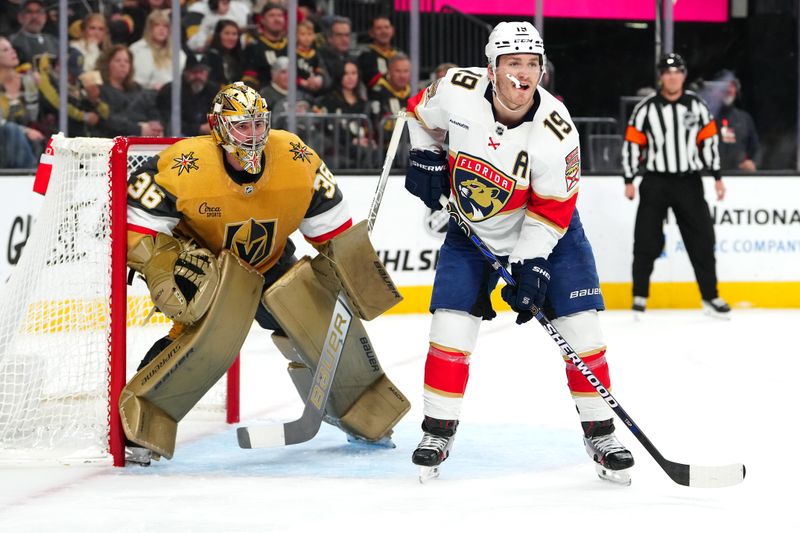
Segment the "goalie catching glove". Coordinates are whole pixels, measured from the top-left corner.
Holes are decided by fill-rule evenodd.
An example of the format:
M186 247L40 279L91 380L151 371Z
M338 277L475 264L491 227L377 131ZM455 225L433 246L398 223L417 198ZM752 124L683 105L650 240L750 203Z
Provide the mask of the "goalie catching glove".
M217 259L209 250L202 248L190 248L171 236L159 233L154 240L151 236L144 236L128 254L128 265L143 275L156 308L169 318L178 323L190 325L200 319L209 308L220 279Z
M544 304L550 277L551 264L543 257L525 260L521 263L514 263L511 267L512 276L516 282L515 286L507 285L501 289L501 296L517 314L516 324L522 324L532 319L534 315L532 311L533 306L540 310Z

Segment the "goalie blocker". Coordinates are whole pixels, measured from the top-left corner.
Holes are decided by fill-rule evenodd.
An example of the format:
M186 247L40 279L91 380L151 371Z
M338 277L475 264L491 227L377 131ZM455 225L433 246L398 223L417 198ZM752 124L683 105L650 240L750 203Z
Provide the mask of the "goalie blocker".
M289 362L288 371L301 397L306 398L311 390L313 373L323 352L325 338L339 291L345 291L354 315L349 329L327 403L325 420L362 439L375 442L391 435L392 429L410 407L408 400L383 372L361 319L370 321L400 302L402 298L378 257L369 240L366 221L362 221L321 246L318 255L312 260L305 256L263 294L262 302L280 325L285 335L276 332L271 338Z

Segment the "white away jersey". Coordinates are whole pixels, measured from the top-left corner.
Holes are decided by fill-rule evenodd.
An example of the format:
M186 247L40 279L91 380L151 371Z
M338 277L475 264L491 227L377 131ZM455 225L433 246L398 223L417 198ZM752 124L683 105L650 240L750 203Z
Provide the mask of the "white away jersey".
M507 128L495 120L491 104L492 90L486 68L450 69L447 74L409 100L408 110L411 118L409 125L412 148L440 151L448 134L451 197L465 220L497 255L509 255L512 262L538 257L547 257L568 228L575 207L580 177L580 157L578 133L565 106L540 86L535 93L533 107L517 127Z

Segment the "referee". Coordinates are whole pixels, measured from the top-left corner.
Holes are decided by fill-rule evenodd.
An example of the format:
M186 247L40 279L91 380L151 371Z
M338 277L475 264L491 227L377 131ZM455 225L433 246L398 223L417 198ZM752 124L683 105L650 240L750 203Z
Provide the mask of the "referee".
M704 196L701 172L704 168L714 174L717 199L722 201L726 189L721 179L717 127L707 106L697 94L682 89L687 73L685 62L679 54L671 53L659 60L660 92L642 101L634 108L626 130L622 153L626 197L632 201L635 197L634 177L641 172L640 198L634 230L633 287L633 309L638 317L645 311L649 288L649 281L655 261L664 247L663 224L668 208L672 208L699 286L705 313L721 318L729 318L730 306L718 296L714 247L715 239L712 219Z

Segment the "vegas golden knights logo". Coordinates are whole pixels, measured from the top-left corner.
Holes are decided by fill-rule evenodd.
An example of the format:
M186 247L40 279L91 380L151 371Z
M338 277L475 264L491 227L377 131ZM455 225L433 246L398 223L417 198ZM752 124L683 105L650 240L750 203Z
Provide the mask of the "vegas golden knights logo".
M277 223L275 219L258 221L251 218L250 221L228 224L225 229L225 243L224 247L255 268L259 268L269 257L273 250Z

